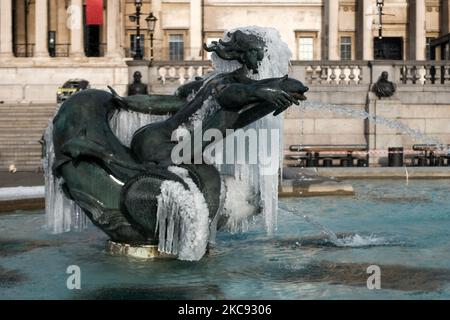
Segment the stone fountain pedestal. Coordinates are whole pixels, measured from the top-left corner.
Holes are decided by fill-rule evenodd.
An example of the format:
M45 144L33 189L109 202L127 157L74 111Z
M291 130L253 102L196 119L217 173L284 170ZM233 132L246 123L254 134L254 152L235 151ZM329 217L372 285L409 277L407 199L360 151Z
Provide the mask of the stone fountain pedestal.
M413 140L407 136L403 135L399 129L391 128L385 125L380 125L371 120L366 120L367 124L366 129L367 138L370 152L369 163L372 166L387 166L388 161L386 152L382 153L382 151L387 151L389 147L401 147L405 145L413 144ZM396 97L384 98L379 99L370 91L368 102L368 112L376 116L380 116L389 119L396 119L401 112L402 104L400 100ZM409 122L401 121L407 125L411 125Z
M175 260L176 256L164 253L158 251L158 245L145 245L135 246L128 244L123 243L119 243L109 240L108 240L106 244L106 253L116 256L124 256L133 258L144 259L167 258Z

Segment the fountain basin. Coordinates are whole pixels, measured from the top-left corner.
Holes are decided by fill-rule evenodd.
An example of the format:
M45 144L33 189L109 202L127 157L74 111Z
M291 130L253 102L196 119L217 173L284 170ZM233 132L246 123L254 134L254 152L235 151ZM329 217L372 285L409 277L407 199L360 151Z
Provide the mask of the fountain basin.
M249 226L249 231L242 234L218 232L214 248L201 260L194 263L171 259L143 259L109 255L104 248L108 237L91 225L84 231L52 234L44 227L46 217L42 214L29 214L21 213L0 215L0 299L260 299L450 299L449 237L450 221L448 214L450 185L447 180L410 180L408 184L402 180L357 179L349 181L355 189L355 197L283 198L280 202L277 234L269 237L262 228L262 217L258 216ZM374 264L381 268L381 290L370 290L366 287L367 267ZM68 277L67 268L73 264L81 268L81 290L68 290L66 284ZM332 243L322 231L304 219L304 214L335 233L341 244Z

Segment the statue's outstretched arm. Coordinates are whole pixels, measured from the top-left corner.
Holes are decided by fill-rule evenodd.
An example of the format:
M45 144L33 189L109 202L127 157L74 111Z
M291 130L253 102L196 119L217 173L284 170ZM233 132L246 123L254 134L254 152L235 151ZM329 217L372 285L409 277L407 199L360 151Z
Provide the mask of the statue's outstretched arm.
M162 115L175 113L183 107L185 103L185 100L176 96L168 95L132 95L134 96L122 97L126 105L126 109L137 112L144 113L149 113L157 115Z
M250 105L255 103L268 102L280 108L285 108L293 104L298 104L297 100L279 87L276 83L278 79L273 79L273 81L265 81L265 80L251 84L239 84L241 83L227 85L226 87L219 92L216 98L219 104L224 108L231 111L238 111Z
M121 97L112 87L108 86L111 92L114 101L119 109L123 109L141 113L149 113L157 115L164 115L174 113L178 111L185 104L185 100L179 97L171 95L136 95L125 97Z

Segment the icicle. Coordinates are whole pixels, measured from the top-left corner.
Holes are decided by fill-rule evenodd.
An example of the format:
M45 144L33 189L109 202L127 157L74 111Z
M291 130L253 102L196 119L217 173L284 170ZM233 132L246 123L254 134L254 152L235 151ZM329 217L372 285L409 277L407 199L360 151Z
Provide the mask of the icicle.
M110 121L110 127L114 133L125 146L129 147L133 136L136 131L142 127L149 124L165 120L169 117L166 115L156 115L139 113L125 110L120 110L114 114Z
M193 261L201 259L206 251L209 235L209 211L203 195L189 176L188 171L182 168L176 167L169 167L169 170L182 178L188 186L190 190L186 190L181 183L168 180L164 181L161 186L161 192L157 199L158 204L157 215L157 229L159 232L159 240L158 251L170 254L178 255L178 259Z
M53 129L53 123L51 119L44 133L45 149L45 153L43 159L43 164L46 192L45 199L46 227L54 234L71 231L71 229L80 230L84 229L87 225L88 221L81 208L73 201L66 198L60 186L61 184L61 180L54 177L52 171L54 160Z

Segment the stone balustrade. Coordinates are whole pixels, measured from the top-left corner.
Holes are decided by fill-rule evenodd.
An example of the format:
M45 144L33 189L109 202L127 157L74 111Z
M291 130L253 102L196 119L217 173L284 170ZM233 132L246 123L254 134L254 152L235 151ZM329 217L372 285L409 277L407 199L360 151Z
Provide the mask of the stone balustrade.
M429 85L450 85L450 61L429 61L374 61L369 64L372 71L372 82L376 82L381 72L386 71L388 72L391 80L399 86L406 85L420 86Z
M450 63L443 61L428 61L424 62L416 61L407 61L399 66L400 70L400 77L399 82L402 84L415 84L419 85L432 84L450 84Z
M185 61L176 63L170 62L159 61L152 64L152 68L156 68L157 76L157 81L164 85L181 85L188 81L194 80L196 76L197 77L201 77L213 70L210 61Z
M312 85L321 85L325 84L330 85L357 85L363 83L364 69L367 69L367 63L360 61L293 61L292 64L293 74L300 73L303 77L296 76L307 84ZM301 70L295 70L297 69L303 69Z
M450 84L450 61L389 61L391 60L365 61L356 60L354 61L292 61L289 74L293 77L305 82L305 84L312 86L318 86L325 85L330 86L337 85L342 86L365 85L369 85L376 82L382 71L387 71L391 80L400 86L405 85L421 85ZM174 88L187 82L198 76L202 76L212 71L212 67L209 61L185 61L179 62L159 61L153 63L150 68L153 69L153 76L150 83L154 85L158 88L166 87L170 87Z

